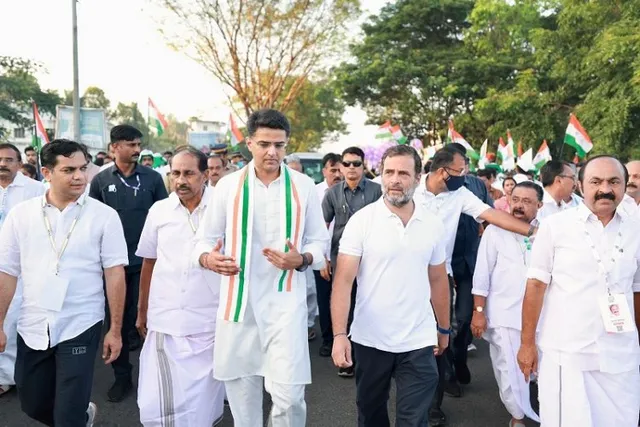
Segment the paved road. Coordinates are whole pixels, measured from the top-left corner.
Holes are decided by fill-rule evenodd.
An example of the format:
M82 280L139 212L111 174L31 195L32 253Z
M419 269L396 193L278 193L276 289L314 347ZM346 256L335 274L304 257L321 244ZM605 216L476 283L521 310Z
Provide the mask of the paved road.
M449 427L507 427L510 417L499 400L497 387L490 367L487 344L483 342L478 342L478 351L471 353L469 364L473 376L472 383L465 388L464 397L457 399L445 397L443 408L449 418ZM307 388L308 420L307 425L311 427L356 427L355 396L355 385L353 380L339 378L329 359L321 358L317 355L319 343L317 339L311 345L313 384ZM106 391L112 380L111 368L98 361L95 374L93 396L94 401L98 404L99 414L95 427L121 427L140 426L135 398L132 394L123 402L116 404L106 402ZM41 424L31 421L21 413L16 393L14 391L0 399L0 427L37 426ZM222 427L232 427L233 423L227 407ZM394 413L394 396L392 391L390 412L392 417ZM527 427L538 426L534 423L528 423Z

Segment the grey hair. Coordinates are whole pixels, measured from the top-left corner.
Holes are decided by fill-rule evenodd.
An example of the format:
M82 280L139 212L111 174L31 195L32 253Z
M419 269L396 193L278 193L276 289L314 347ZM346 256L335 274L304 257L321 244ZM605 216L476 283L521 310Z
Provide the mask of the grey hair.
M284 158L286 164L295 163L300 163L301 165L301 160L298 156L294 154L291 154L287 156Z

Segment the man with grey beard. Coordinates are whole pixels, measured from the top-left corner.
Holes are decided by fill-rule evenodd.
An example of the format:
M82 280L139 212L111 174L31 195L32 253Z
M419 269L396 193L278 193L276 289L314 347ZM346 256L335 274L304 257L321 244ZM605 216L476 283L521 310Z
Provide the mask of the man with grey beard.
M438 369L434 358L447 348L449 341L449 288L446 265L444 226L441 220L420 204L413 201L414 192L419 183L422 162L414 149L405 145L398 145L387 150L382 159L382 198L356 212L346 226L341 239L331 301L334 338L332 357L337 367L345 369L352 366L351 345L352 340L357 361L355 368L358 414L358 425L362 427L389 425L387 403L392 376L396 381L396 426L415 427L426 425L430 403L438 384ZM350 332L351 342L346 334L352 285L357 276L358 286L354 317Z

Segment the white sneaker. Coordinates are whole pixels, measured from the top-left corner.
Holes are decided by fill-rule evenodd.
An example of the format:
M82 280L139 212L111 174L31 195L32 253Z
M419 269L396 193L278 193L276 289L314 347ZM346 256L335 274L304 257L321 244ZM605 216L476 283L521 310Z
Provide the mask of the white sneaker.
M467 349L468 352L476 351L477 349L477 348L473 343L469 345Z
M87 420L86 427L93 427L95 419L97 415L97 406L94 402L90 402L86 412L87 414Z

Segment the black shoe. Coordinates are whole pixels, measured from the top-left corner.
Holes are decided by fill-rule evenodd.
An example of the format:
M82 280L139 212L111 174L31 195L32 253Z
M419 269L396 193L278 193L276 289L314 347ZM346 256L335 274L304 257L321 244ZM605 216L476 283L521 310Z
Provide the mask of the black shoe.
M332 343L323 342L319 350L319 356L322 357L330 357L332 352Z
M463 385L468 385L471 381L471 374L469 369L466 363L456 362L455 365L455 369L456 377L459 383Z
M446 381L444 387L444 393L448 396L456 398L462 397L462 389L460 385L456 381L452 380L450 381Z
M129 335L129 351L135 351L141 348L142 343L139 335L136 330L130 334Z
M354 377L354 370L353 365L352 367L346 368L339 368L338 376L345 378L350 378Z
M125 399L132 389L133 387L132 382L130 378L126 379L116 379L114 383L108 392L107 396L109 402L120 402Z
M429 412L429 426L431 427L435 427L442 426L446 425L446 417L442 410L440 409L430 409Z

